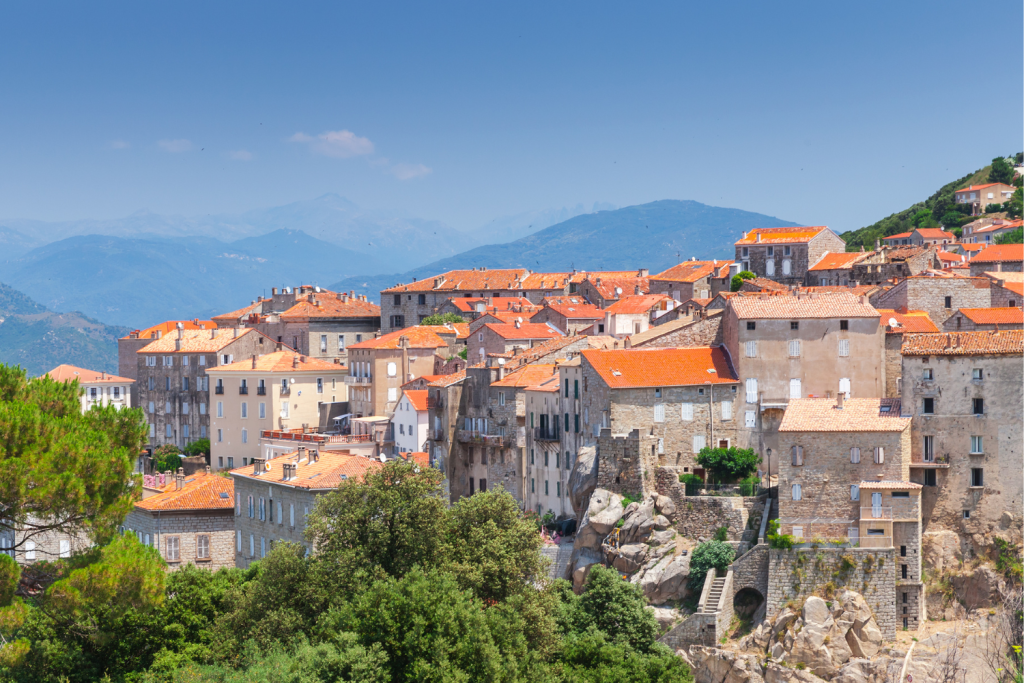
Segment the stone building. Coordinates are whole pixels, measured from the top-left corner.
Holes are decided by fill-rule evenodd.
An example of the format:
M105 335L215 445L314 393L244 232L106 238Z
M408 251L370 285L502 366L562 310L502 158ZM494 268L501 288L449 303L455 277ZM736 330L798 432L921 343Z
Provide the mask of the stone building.
M741 264L740 270L752 272L759 277L766 277L787 285L804 284L809 269L817 263L828 253L845 251L845 242L827 227L796 227L762 228L751 230L735 243L735 261Z
M991 280L991 307L996 308L1024 306L1024 273L1002 272L985 272L984 276Z
M970 260L970 272L972 276L980 275L992 271L1021 272L1024 265L1024 244L1007 244L1005 245L992 245L981 251Z
M792 399L833 397L840 392L853 397L881 397L885 390L884 329L879 323L879 313L862 298L846 292L804 293L798 291L794 294L742 296L730 299L723 315L722 332L725 345L743 386L737 406L738 419L742 420L741 446L753 448L764 455L767 448L777 448L775 431L787 403Z
M932 245L942 245L955 243L957 239L955 235L940 228L918 228L911 232L910 243L915 246Z
M927 274L907 277L888 290L877 293L870 300L876 308L892 309L925 310L936 325L942 326L957 308L978 308L989 307L991 300L991 279L984 277L966 277L931 272Z
M601 309L589 303L580 296L572 297L560 297L556 300L548 302L529 319L531 323L546 324L556 328L564 334L576 335L598 323L603 323L605 312ZM602 329L595 333L604 333Z
M516 348L527 349L552 339L564 336L562 332L552 325L546 324L521 322L517 321L508 323L485 323L477 327L472 326L467 346L468 358L477 363L483 361L488 354L502 354L510 352Z
M680 303L662 294L637 295L626 296L610 304L604 311L604 334L620 339L628 336L645 333L656 319L668 313L677 307Z
M267 430L287 430L306 427L316 429L320 424L322 407L326 404L346 402L348 369L340 364L302 355L290 350L280 350L211 368L206 372L214 387L210 407L211 466L216 470L231 469L261 457L260 435Z
M130 378L111 375L102 371L89 370L66 364L61 364L45 374L56 382L66 382L77 381L81 390L80 401L83 413L93 406L103 406L112 405L120 409L131 407L130 387L136 382Z
M144 409L149 427L148 442L150 449L169 443L183 448L194 440L209 438L210 381L206 371L211 368L232 363L237 359L247 358L269 352L275 348L274 342L256 330L238 329L186 330L179 328L174 332L154 340L136 352L140 408Z
M1024 505L1021 476L1024 464L1021 412L1024 381L1024 330L905 335L902 351L903 359L902 405L904 414L912 415L910 479L925 486L923 496L925 531L954 531L978 554L990 549L992 535L1006 535L1020 543L1020 511Z
M851 282L861 285L883 285L893 280L921 274L940 265L937 256L937 248L933 246L909 246L894 248L882 248L866 254L865 258L853 262L850 267Z
M655 464L681 467L683 472L700 472L696 463L696 456L704 446L736 446L739 381L724 347L700 347L696 348L644 348L583 351L580 372L582 383L580 406L580 445L592 445L604 438L602 430L608 430L607 438L623 440L635 431ZM576 418L574 414L568 424L575 426ZM628 462L636 463L635 457Z
M610 272L596 272L586 273L584 278L577 287L575 292L581 295L592 304L603 310L624 296L650 294L650 281L648 269L640 269L636 271Z
M705 317L688 318L679 318L674 321L652 327L642 334L630 336L626 341L632 348L717 346L723 344L722 327L723 309L706 309L704 313ZM720 301L721 297L716 297L712 302Z
M158 475L158 481L147 487L147 495L136 503L121 527L123 533L135 533L142 544L156 548L171 570L190 564L214 571L221 568L235 566L233 549L234 523L232 512L234 486L231 479L210 474L208 470L185 476L183 468L173 477L170 473Z
M445 476L443 484L446 497L451 500L450 471L450 461L459 455L457 433L463 385L466 379L466 373L464 368L454 373L435 377L428 385L428 417L429 463Z
M708 299L716 297L720 292L730 292L732 261L698 261L694 259L679 264L649 278L650 286L650 294L664 294L678 302L685 302L692 299Z
M815 264L808 269L804 284L811 286L853 286L856 282L853 273L853 265L871 256L874 252L861 252L843 252L827 253Z
M1006 308L961 308L952 314L943 325L943 331L948 332L984 330L1007 330L1024 328L1024 310L1017 307L1008 307Z
M922 485L910 481L911 417L901 416L901 399L879 398L844 399L842 393L835 399L802 399L790 401L779 428L778 470L779 474L778 496L780 532L811 543L843 542L853 547L896 550L896 593L902 597L900 614L905 628L916 630L926 615L921 571Z
M367 301L366 296L355 296L353 292L338 293L312 286L305 285L296 287L272 288L272 297L260 297L247 307L217 316L212 319L221 327L252 328L306 356L333 361L338 360L343 364L347 363L347 346L371 338L379 331L381 311L378 306Z
M980 246L987 246L995 243L997 237L1020 228L1024 223L1020 219L1014 220L1008 220L990 215L964 225L962 229L961 243Z
M402 385L421 375L438 374L437 369L450 357L457 354L454 333L447 340L437 332L447 329L440 326L416 326L393 332L349 346L350 362L348 375L350 410L356 417L389 416L394 410L400 397Z
M904 335L908 333L933 333L941 330L933 323L925 311L899 311L887 309L877 309L881 317L880 324L885 326L885 391L884 396L888 398L899 398L902 394L901 382L902 372L902 358L901 349Z
M201 320L196 319L189 321L167 321L142 330L137 329L118 339L118 375L134 380L138 380L138 364L137 351L151 342L177 330L179 323L184 330L216 329L217 325L211 320ZM133 384L130 390L130 399L132 405L138 406L140 400L138 386Z
M382 466L379 461L342 452L308 450L300 446L297 451L266 461L257 459L248 467L237 468L230 473L234 483L234 562L236 567L245 568L253 562L266 556L274 542L281 540L309 545L304 536L307 517L318 496L335 489L346 479L361 479L369 470Z
M440 315L448 313L458 315L468 323L487 313L500 312L509 312L521 315L526 319L540 310L542 306L532 303L524 297L452 297L443 302L433 313Z

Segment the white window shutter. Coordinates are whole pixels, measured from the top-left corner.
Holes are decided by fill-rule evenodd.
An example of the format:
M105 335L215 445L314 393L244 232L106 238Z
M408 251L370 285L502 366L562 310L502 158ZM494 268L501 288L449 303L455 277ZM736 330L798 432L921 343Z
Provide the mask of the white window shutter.
M746 357L753 358L757 356L757 341L746 341Z
M745 428L754 428L756 425L756 411L745 411Z
M790 399L798 399L802 397L801 388L801 381L798 377L790 380Z
M791 272L791 260L785 258L782 263L782 269L784 275L789 275Z
M665 407L663 403L659 403L654 405L654 421L660 423L665 421Z
M704 448L706 444L706 440L704 435L693 435L693 452L698 453Z
M766 275L770 276L775 274L775 264L774 260L766 260Z
M684 421L693 421L693 403L682 403L681 406L681 419Z
M802 489L800 484L792 484L792 500L797 501L802 499Z
M732 401L723 401L721 405L721 416L722 420L732 420Z
M851 382L849 378L841 378L839 382L839 392L844 394L846 399L850 399L851 389Z
M849 339L839 339L839 357L849 357Z
M746 381L746 402L752 404L757 403L757 396L758 392L757 387L757 378L748 378Z
M791 340L789 343L789 357L800 357L800 340Z

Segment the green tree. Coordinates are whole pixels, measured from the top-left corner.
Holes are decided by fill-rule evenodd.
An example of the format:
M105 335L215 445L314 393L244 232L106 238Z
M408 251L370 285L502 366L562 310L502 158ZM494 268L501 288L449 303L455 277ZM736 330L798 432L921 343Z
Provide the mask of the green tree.
M1012 181L1014 174L1013 166L1008 160L1002 157L997 157L992 160L991 169L988 176L988 182L993 183L1003 183L1008 184Z
M611 683L621 681L629 681L633 683L692 683L694 679L686 663L666 647L658 645L651 654L645 655L595 629L581 634L572 634L566 640L560 662L563 680L593 683Z
M937 226L938 224L933 217L931 209L923 209L916 212L911 219L913 226L917 228L931 228Z
M995 243L999 245L1006 244L1019 244L1024 242L1024 229L1019 227L1014 230L997 236Z
M652 650L659 630L652 611L646 609L646 601L640 587L622 579L615 570L598 565L592 565L581 595L577 599L569 593L563 593L563 598L568 602L566 615L563 619L569 630L581 633L594 627L607 634L611 639L623 642L639 652L647 653Z
M424 318L419 324L431 326L443 325L447 323L461 323L465 322L461 316L454 313L448 312L441 314L433 314Z
M174 445L170 444L166 444L154 449L152 457L153 468L155 472L164 472L168 471L175 472L181 467L181 449Z
M747 280L756 279L756 275L749 271L741 271L736 275L734 275L731 281L731 291L735 292L740 290L744 281Z
M704 447L698 455L697 462L704 468L719 482L733 482L747 477L756 471L761 459L753 449L744 449L735 447L723 448Z
M133 468L147 431L142 412L136 409L120 410L112 406L95 407L83 414L80 407L78 382L59 383L45 376L29 380L22 369L0 365L0 488L0 506L4 511L0 529L25 531L17 536L16 548L41 534L53 531L86 535L101 544L109 540L130 509L139 489L135 485Z
M199 439L190 443L185 447L184 452L186 456L209 455L210 453L210 440L205 438L203 439Z
M716 570L724 570L731 564L735 557L735 550L726 543L715 540L711 540L700 544L693 552L690 563L689 587L695 593L699 593L703 588L705 578L709 571Z
M1022 188L1018 186L1005 206L1008 217L1015 218L1022 218L1022 203L1024 203L1024 195L1022 195Z

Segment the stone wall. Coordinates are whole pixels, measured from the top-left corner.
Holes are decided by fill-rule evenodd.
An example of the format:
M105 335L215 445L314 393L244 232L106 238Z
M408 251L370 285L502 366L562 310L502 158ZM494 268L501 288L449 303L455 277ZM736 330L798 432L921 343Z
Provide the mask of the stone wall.
M231 510L197 511L157 514L136 508L126 516L123 526L125 532L135 534L143 544L147 543L156 549L168 564L168 569L173 570L190 563L211 570L235 566L234 533L234 518ZM198 558L197 537L201 535L209 536L209 557ZM167 543L169 538L178 539L178 561L168 560Z
M698 645L715 646L717 642L717 623L716 614L697 613L689 616L681 623L659 638L659 641L674 650L687 648L691 645Z
M769 550L767 618L773 620L790 602L798 604L811 595L823 593L830 581L837 593L846 588L861 593L871 609L884 638L891 641L895 639L896 622L896 550L890 549L837 548L796 548L788 550Z
M993 282L991 289L991 307L1021 307L1024 301L1024 297L1004 287L1000 284ZM132 405L135 405L134 398Z
M941 326L958 308L987 308L991 305L990 279L983 277L953 278L916 276L908 278L885 292L881 292L871 296L871 304L877 308L888 309L898 309L905 306L908 310L925 310L935 324ZM950 298L950 306L945 305L946 296Z
M901 347L904 336L900 333L891 333L887 332L885 338L884 360L885 370L885 389L884 398L899 398L902 373L902 362Z
M730 568L733 573L733 594L745 588L752 588L758 590L763 598L767 601L768 589L769 563L769 547L765 544L758 544L735 561Z
M305 544L304 533L307 515L313 508L318 492L292 486L280 481L280 469L273 471L279 480L255 480L249 477L233 476L237 507L233 510L235 533L234 546L235 566L243 568L270 552L272 544L281 540ZM249 517L248 498L251 494L253 498L253 516ZM266 512L264 519L260 519L260 502L262 498Z
M657 438L649 435L641 435L639 430L635 429L627 435L613 435L610 429L602 429L598 441L598 479L597 486L621 495L627 493L636 497L641 497L655 490L654 477L657 465Z
M671 348L680 347L714 346L724 344L721 327L722 315L718 313L692 323L681 328L660 336L650 338L635 346L644 348L665 347Z
M657 492L672 499L677 511L675 526L676 531L683 536L692 539L713 537L716 530L723 526L728 527L728 539L735 541L740 540L752 511L760 499L753 497L747 498L735 496L685 496L685 486L679 482L680 467L660 467L655 471Z

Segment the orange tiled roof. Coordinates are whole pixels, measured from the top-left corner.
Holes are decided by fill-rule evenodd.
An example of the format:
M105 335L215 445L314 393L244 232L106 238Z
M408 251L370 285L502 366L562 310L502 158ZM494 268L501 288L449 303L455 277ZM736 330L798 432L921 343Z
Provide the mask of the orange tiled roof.
M998 185L1003 185L1003 183L989 183L985 184L977 185L972 185L968 187L959 189L954 192L956 193L971 191L975 191Z
M819 261L809 269L811 271L850 268L855 263L861 259L870 255L874 252L836 252L832 253L828 253Z
M492 383L491 386L500 387L524 387L533 386L542 383L554 376L557 380L558 372L557 366L553 364L531 364L520 368L508 374L502 379Z
M858 488L865 490L915 490L924 488L921 484L911 482L899 481L862 481Z
M489 316L504 323L513 324L520 318L523 322L527 322L540 311L538 310L532 310L523 312L509 311L487 311L477 318L477 320L486 316ZM465 323L468 329L469 323Z
M642 295L650 292L649 277L642 277L634 273L630 276L622 277L596 273L592 273L586 278L604 300L614 299L618 296L633 295L638 285Z
M482 326L489 329L503 339L543 339L559 337L563 336L561 332L546 324L536 323L524 323L517 327L513 324L505 323L488 323Z
M262 355L256 357L255 368L251 358L212 368L207 372L241 372L245 373L258 372L298 372L307 371L330 372L347 372L347 367L318 358L301 355L291 350L285 351L281 350Z
M446 342L436 333L437 326L415 326L391 332L380 337L350 345L347 349L399 349L399 339L404 336L408 339L409 348L438 348L447 346Z
M477 305L483 303L485 312L493 310L540 310L540 306L532 303L524 297L452 297L448 299L459 311L470 313L477 311Z
M579 334L574 336L562 336L553 338L534 345L530 348L502 353L496 353L488 354L489 357L493 357L510 359L512 363L506 363L506 372L535 361L583 339L587 339L588 343L599 337L589 337Z
M428 406L427 405L428 392L425 388L421 390L404 390L403 395L408 398L414 410L419 411L426 411Z
M1002 355L1017 355L1024 354L1024 330L1005 330L997 331L948 332L931 334L905 334L900 353L905 356L928 356L932 355L953 356L981 355L985 354Z
M723 266L728 272L728 268L734 261L697 261L693 260L681 263L649 278L652 280L659 281L686 282L691 283L708 276L717 277L724 277L721 273Z
M678 386L731 383L738 381L722 347L695 347L691 348L642 348L599 350L585 350L581 353L610 388L620 388Z
M568 284L570 277L570 273L529 273L521 282L521 289L526 290L545 290L564 289Z
M339 294L325 290L318 293L306 295L306 300L299 302L280 314L281 321L319 318L381 317L380 307L372 303L354 297L350 299L347 294Z
M627 296L613 303L603 310L607 313L616 314L638 314L647 313L663 302L669 300L668 296L664 294L649 295L639 295Z
M457 291L478 292L516 290L522 289L521 282L530 272L525 269L497 269L491 270L485 269L455 270L411 283L392 287L381 291L382 295L406 292L439 291Z
M262 307L262 301L257 301L245 307L229 312L217 315L212 318L213 322L217 322L222 326L233 326L241 319L246 317L250 314L259 311Z
M803 243L808 242L823 231L828 229L827 226L801 227L792 227L762 228L752 230L744 235L741 239L736 241L736 245L772 244L785 243ZM760 242L756 239L760 235Z
M886 324L886 332L899 334L910 333L934 333L940 331L925 311L912 310L904 312L888 309L877 309L882 321ZM888 320L895 318L899 326L893 328L888 325Z
M736 297L729 300L729 305L740 319L800 319L823 318L879 318L879 313L870 304L861 302L860 297L843 291L801 296L786 295L772 296L748 296Z
M162 492L135 503L136 508L152 512L164 511L229 510L234 507L233 494L233 479L217 475L199 472L186 477L183 488L177 491L174 477L162 488Z
M939 228L919 228L915 230L923 239L942 239L955 240L955 235Z
M593 280L599 277L602 278L623 279L640 277L639 271L581 271L575 272L570 275L570 283L577 284L581 284L584 280L589 279Z
M900 399L886 398L852 398L845 401L842 409L837 408L837 399L791 399L788 404L778 431L783 432L900 432L910 427L911 418L900 417L901 405Z
M936 253L936 255L940 262L947 263L963 263L965 260L965 256L941 251Z
M209 329L214 329L218 326L214 320L206 320L194 319L192 320L175 321L175 320L166 321L142 330L135 330L130 334L122 338L126 339L130 338L133 333L140 339L155 338L158 335L165 335L175 330L178 323L182 324L184 329L188 330Z
M439 376L427 385L434 388L445 388L465 380L466 376L466 372L464 368L458 372L447 375Z
M975 234L993 232L1004 230L1013 230L1024 225L1024 220L1018 220L1004 221L1001 223L995 223L975 229L972 234Z
M51 379L60 382L69 382L75 380L81 383L98 384L96 383L127 384L134 383L135 379L125 378L100 371L89 370L67 364L62 364L46 373Z
M765 290L787 292L788 288L787 286L767 278L756 277L756 278L749 280L745 280L744 283Z
M1007 244L1005 245L993 245L988 247L980 252L971 259L971 263L980 263L1014 261L1020 261L1024 260L1024 244Z
M957 311L976 324L1024 324L1024 310L1017 307L1005 307L1001 308L962 308Z
M580 303L554 303L546 305L548 308L568 319L600 319L604 317L604 311L598 307L591 304L579 297Z
M258 475L254 473L253 464L229 471L232 476L310 490L323 490L337 488L340 483L348 479L361 480L368 471L381 467L382 463L376 460L342 451L319 451L318 458L314 463L309 463L309 450L304 460L298 461L295 477L286 481L282 480L283 464L297 462L298 450L266 461L269 468L264 467Z
M902 233L896 234L883 238L883 240L905 239L911 237L912 232L904 232Z
M408 452L403 455L404 459L408 461L410 460L421 468L429 467L429 455L425 452Z
M234 329L216 329L212 330L183 330L180 347L177 349L178 336L177 331L149 343L136 353L140 354L199 353L210 353L217 352L248 334L262 334L253 329L246 329L238 330L238 335L234 337Z
M868 285L846 286L837 285L831 286L818 286L800 287L800 292L818 293L841 292L850 293L857 296L869 294L880 287L877 285Z

